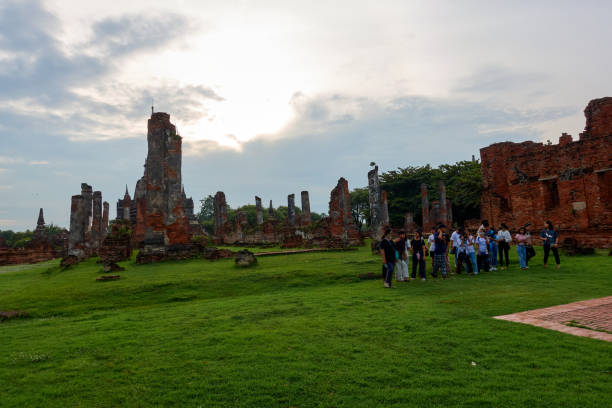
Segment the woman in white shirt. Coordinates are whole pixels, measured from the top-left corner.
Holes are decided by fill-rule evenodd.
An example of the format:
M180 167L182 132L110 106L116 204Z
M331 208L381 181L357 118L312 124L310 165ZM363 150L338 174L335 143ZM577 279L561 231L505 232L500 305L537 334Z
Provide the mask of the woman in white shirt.
M508 228L506 224L502 223L501 228L498 232L497 236L498 240L498 244L499 262L501 269L505 269L509 267L509 249L512 238ZM505 268L503 263L504 254L506 259Z

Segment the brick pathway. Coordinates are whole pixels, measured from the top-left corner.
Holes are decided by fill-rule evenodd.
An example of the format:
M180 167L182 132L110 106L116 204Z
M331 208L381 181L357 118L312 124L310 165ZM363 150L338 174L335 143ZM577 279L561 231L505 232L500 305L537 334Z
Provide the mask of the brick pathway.
M598 339L612 342L612 296L602 298L587 300L568 304L522 312L513 314L493 317L497 319L533 325L570 334ZM568 323L575 325L583 326L588 328L568 326ZM595 330L604 330L605 332Z

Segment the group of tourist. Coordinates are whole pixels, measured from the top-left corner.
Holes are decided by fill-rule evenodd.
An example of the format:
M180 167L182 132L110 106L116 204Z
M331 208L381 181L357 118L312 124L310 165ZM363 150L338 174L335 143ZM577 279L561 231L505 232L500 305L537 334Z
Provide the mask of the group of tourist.
M478 230L468 230L464 228L457 228L449 235L445 224L437 224L426 240L421 229L415 232L413 238L409 239L405 231L400 231L397 238L391 237L392 229L386 228L380 244L383 265L382 274L385 287L392 287L394 273L397 282L409 281L419 276L420 280L426 281L426 258L430 256L432 264L432 275L435 279L439 273L446 279L452 271L459 275L464 268L467 274L477 275L482 272L496 271L498 264L502 270L510 267L509 254L510 246L515 244L521 270L529 268L529 261L535 254L532 237L528 230L529 224L521 227L513 238L507 225L502 223L498 231L484 219ZM560 265L558 246L559 235L550 221L546 221L538 237L542 242L544 254L544 267L546 267L550 252L552 252L558 269ZM450 269L449 254L454 255L454 268ZM409 267L412 263L411 272Z

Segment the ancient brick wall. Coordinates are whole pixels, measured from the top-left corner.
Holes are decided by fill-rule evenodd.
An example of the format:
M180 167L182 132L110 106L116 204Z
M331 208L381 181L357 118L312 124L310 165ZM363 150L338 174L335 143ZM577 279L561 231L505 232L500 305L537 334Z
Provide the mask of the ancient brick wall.
M612 98L603 98L591 101L585 110L586 126L578 141L573 141L571 135L563 134L559 144L553 145L531 142L515 143L509 142L497 143L481 149L483 192L481 203L481 216L496 227L503 222L513 229L530 222L534 231L540 231L545 220L551 220L563 237L577 238L582 244L600 247L612 247Z

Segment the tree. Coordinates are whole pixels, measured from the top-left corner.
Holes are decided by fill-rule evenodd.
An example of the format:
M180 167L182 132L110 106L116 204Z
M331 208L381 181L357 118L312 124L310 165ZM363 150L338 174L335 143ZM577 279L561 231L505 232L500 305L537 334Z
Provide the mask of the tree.
M201 207L199 212L197 216L199 222L208 221L213 219L214 215L214 198L212 195L208 195L208 196L200 201Z
M409 166L380 174L381 189L387 191L390 223L396 226L402 226L404 222L404 215L408 212L412 212L416 223L422 225L421 184L425 183L428 187L428 196L430 202L438 199L438 187L440 180L446 183L447 198L451 201L454 221L460 224L471 218L478 218L480 214L480 199L482 192L482 175L479 161L461 161L454 164L444 164L435 169L429 165L417 167ZM351 191L351 200L354 213L364 200L360 195L365 194L361 190L368 190L359 188ZM369 214L365 222L369 224ZM367 211L369 213L369 204L362 204L368 206Z
M360 230L361 230L364 225L369 226L370 222L369 199L369 195L368 188L357 188L350 192L351 208L351 212L354 219Z

